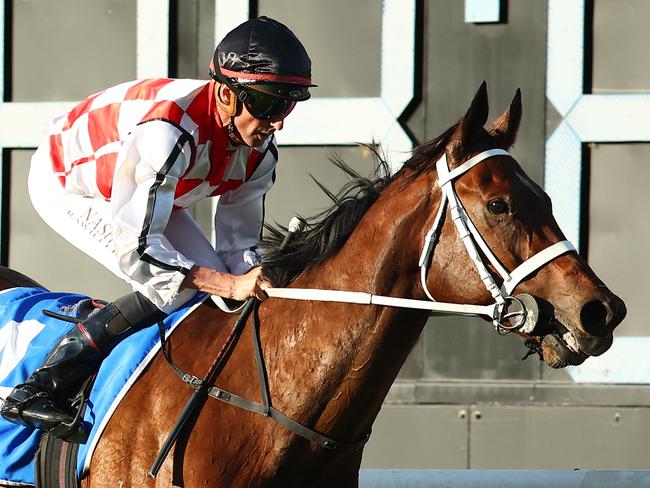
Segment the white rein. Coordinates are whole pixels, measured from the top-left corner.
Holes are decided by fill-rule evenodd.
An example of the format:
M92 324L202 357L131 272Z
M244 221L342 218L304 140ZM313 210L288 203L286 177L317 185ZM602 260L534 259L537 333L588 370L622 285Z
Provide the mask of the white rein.
M522 295L515 297L510 295L516 286L525 278L559 256L576 249L568 240L558 242L541 251L525 261L509 273L498 260L474 225L458 197L452 183L457 178L485 159L495 156L511 156L508 152L502 149L490 149L480 153L454 169L450 170L444 153L437 162L438 184L442 191L441 203L431 229L427 232L419 261L421 284L430 301L383 296L360 292L318 289L282 288L270 288L266 290L269 297L278 298L352 303L427 310L442 314L475 315L486 316L492 320L497 330L506 331L517 329L526 333L532 332L537 318L533 313L534 304ZM437 302L428 289L426 281L427 272L448 204L458 233L486 288L496 301L491 305L478 305ZM491 273L483 261L479 248L504 280L500 288ZM518 311L506 315L508 305L516 302ZM300 223L297 219L290 224L289 232L296 232ZM506 326L504 321L518 315L519 319Z

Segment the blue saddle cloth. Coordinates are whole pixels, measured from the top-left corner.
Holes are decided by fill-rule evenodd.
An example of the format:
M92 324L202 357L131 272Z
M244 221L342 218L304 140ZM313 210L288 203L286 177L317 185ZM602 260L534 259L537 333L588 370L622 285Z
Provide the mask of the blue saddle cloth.
M0 401L4 400L15 384L24 382L31 373L42 364L46 356L59 339L76 325L42 315L42 310L47 309L56 312L74 310L74 305L88 298L84 295L49 292L40 288L16 288L0 292ZM103 362L96 379L85 415L85 421L92 426L88 442L80 446L78 458L78 476L89 466L92 453L107 422L122 398L160 348L159 332L156 324L134 334L120 342ZM40 439L41 431L8 422L0 417L0 483L29 486L35 484L34 471L34 455ZM171 314L164 322L167 335L201 302L206 298L206 294L198 294L190 302Z

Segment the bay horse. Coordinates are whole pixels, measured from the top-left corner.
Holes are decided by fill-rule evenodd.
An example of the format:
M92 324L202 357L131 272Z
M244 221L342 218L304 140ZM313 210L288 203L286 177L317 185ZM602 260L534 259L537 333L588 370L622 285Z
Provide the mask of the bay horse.
M518 90L509 108L485 129L488 114L487 87L482 84L465 116L440 136L415 150L412 156L395 175L353 180L342 194L332 195L336 202L331 211L308 223L280 253L281 230L271 231L267 244L267 267L281 286L357 291L426 301L428 292L438 301L463 304L490 304L495 300L477 273L452 220L451 211L444 211L422 286L418 261L442 200L435 163L444 156L452 171L485 150L510 148L514 144L521 117L521 102ZM155 479L146 476L152 462L192 391L178 379L159 354L124 398L103 433L82 487L269 487L357 487L362 450L330 450L301 437L268 418L210 399L204 404L184 442L178 443ZM268 298L259 306L260 334L271 403L291 419L341 442L353 443L366 437L396 376L427 321L429 311L377 305ZM553 369L582 363L587 357L602 354L611 346L613 330L625 317L625 304L604 285L577 252L564 252L526 276L517 286L518 292L530 294L544 304L546 321L529 334L517 332L537 346L540 357ZM455 192L490 250L506 270L513 270L534 255L565 239L552 215L550 199L513 158L502 151L490 156L454 180ZM171 336L172 356L183 370L202 375L225 340L235 319L206 300ZM253 400L260 400L250 323L216 382L220 388ZM494 263L485 266L500 284Z

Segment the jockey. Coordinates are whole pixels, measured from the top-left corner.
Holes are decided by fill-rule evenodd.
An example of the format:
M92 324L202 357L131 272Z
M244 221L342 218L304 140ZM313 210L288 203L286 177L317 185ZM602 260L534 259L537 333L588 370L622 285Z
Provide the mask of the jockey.
M48 137L33 155L29 178L29 194L38 213L56 232L130 284L134 291L97 310L62 338L43 363L23 384L17 385L5 401L0 412L5 419L44 430L71 441L85 442L88 434L64 399L98 369L102 360L117 343L133 332L155 323L192 298L198 290L230 299L266 298L264 290L272 285L260 266L251 267L251 256L261 235L265 194L273 184L278 154L274 131L280 130L296 103L310 98L311 61L303 45L285 25L264 16L242 24L229 33L217 47L209 69L212 80L148 79L124 83L98 93L52 121ZM186 208L210 196L220 196L215 214L216 246L212 246Z

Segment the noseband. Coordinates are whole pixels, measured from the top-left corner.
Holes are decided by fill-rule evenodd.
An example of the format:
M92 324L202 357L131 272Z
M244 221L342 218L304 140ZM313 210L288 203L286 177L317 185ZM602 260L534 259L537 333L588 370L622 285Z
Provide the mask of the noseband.
M521 281L559 256L576 250L568 240L559 241L529 258L510 272L506 270L491 250L476 228L457 195L452 182L481 162L493 156L511 156L508 152L502 149L489 149L478 154L454 169L450 170L444 153L436 163L438 174L438 184L442 192L442 199L432 226L426 235L419 261L421 286L430 301L390 297L360 292L334 290L287 288L271 288L266 290L269 297L303 300L327 301L379 305L404 308L428 310L446 314L469 315L479 315L489 317L499 333L504 334L516 330L525 333L532 333L538 318L537 304L535 298L527 294L512 296L512 292ZM474 264L484 285L495 301L489 305L460 304L437 302L428 289L426 282L427 272L448 204L453 222L470 258ZM494 277L484 262L479 249L486 257L502 278L502 285L498 285Z

